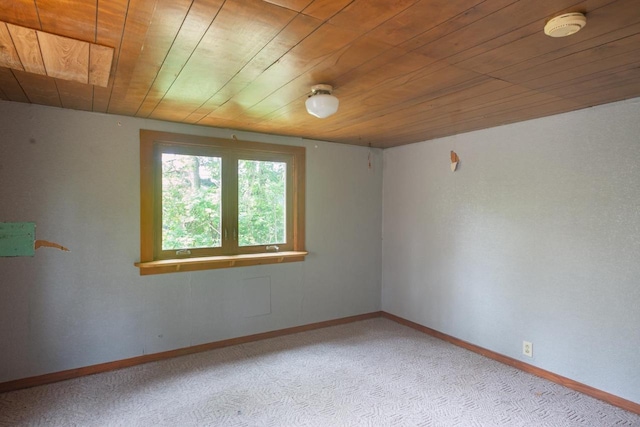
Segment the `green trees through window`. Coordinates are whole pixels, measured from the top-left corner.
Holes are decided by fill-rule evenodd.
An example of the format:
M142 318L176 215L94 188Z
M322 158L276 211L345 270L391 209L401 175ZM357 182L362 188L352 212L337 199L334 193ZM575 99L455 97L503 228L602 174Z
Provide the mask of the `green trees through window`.
M286 163L282 162L246 160L238 160L238 215L239 245L244 246L281 244L286 242Z
M214 247L221 247L223 238L222 221L222 159L218 157L199 156L167 153L162 153L162 250L175 250ZM280 162L237 159L238 192L238 242L239 246L273 245L286 243L286 162Z
M163 153L162 158L162 250L171 250L213 247L222 247L222 213L221 209L222 201L222 162L220 157L210 157Z

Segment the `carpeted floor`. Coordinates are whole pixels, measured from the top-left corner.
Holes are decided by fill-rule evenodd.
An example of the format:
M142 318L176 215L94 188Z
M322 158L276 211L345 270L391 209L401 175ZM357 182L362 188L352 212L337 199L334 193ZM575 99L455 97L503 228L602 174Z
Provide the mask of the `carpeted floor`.
M55 426L451 426L590 426L640 426L640 416L623 410L433 338L385 319L380 318L216 350L10 393L0 394L0 426L38 425Z

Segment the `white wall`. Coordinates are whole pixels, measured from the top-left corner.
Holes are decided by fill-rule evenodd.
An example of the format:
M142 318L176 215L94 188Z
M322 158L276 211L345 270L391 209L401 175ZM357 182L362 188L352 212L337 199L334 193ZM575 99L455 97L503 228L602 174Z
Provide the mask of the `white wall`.
M381 227L384 231L382 309L495 351L505 354L636 402L640 402L640 164L640 99L560 115L384 151L384 183L380 151L373 150L373 171L366 166L369 149L289 138L234 132L241 139L307 146L307 248L311 253L305 262L141 277L132 263L139 259L139 128L230 138L231 131L5 102L0 102L0 222L36 221L38 237L71 247L71 253L41 248L33 258L0 258L0 382L265 331L380 310ZM270 277L270 315L246 317L253 307L264 306L264 291L257 297L249 290L257 277ZM456 174L449 171L449 150L456 149L462 161ZM534 342L534 359L521 356L522 339Z
M640 402L640 98L560 115L391 149L384 151L383 208L383 310L494 351L515 358L636 402ZM458 171L452 174L449 167L450 150L456 150L461 160ZM522 357L522 340L533 341L534 359Z
M0 222L35 222L37 238L53 241L72 249L67 253L52 249L39 249L34 258L0 258L0 382L229 338L380 310L381 220L381 151L372 149L374 168L368 169L369 149L300 139L235 132L239 139L307 146L306 246L310 254L304 262L140 277L133 263L139 259L139 128L230 138L232 131L4 102L0 102ZM270 304L270 315L246 316L261 310ZM269 279L244 281L262 276Z

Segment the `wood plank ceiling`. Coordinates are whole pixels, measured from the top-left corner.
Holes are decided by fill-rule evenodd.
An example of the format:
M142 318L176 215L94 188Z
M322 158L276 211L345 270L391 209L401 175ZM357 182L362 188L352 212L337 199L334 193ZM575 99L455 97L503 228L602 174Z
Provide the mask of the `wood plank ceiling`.
M0 3L0 21L115 48L108 86L101 87L0 67L0 99L21 102L324 140L377 147L390 147L565 112L640 95L640 0L131 0L13 0ZM324 120L307 115L304 104L312 84L331 83L341 104L338 113ZM543 35L544 23L561 12L585 12L588 22L584 29L571 37L559 39Z

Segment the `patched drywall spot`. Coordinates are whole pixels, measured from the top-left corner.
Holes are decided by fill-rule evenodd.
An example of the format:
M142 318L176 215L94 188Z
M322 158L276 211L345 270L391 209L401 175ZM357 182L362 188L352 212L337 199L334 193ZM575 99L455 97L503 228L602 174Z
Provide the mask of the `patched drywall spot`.
M34 242L35 240L35 223L31 222L23 223L0 223L0 256L5 257L34 256L35 252Z
M65 251L69 251L69 249L57 243L44 240L35 240L35 231L36 225L32 222L27 222L23 223L0 223L0 257L21 257L26 256L33 257L37 249L43 247L53 248Z
M244 279L242 286L242 311L244 317L251 317L270 314L271 312L271 280L269 276L263 277Z

